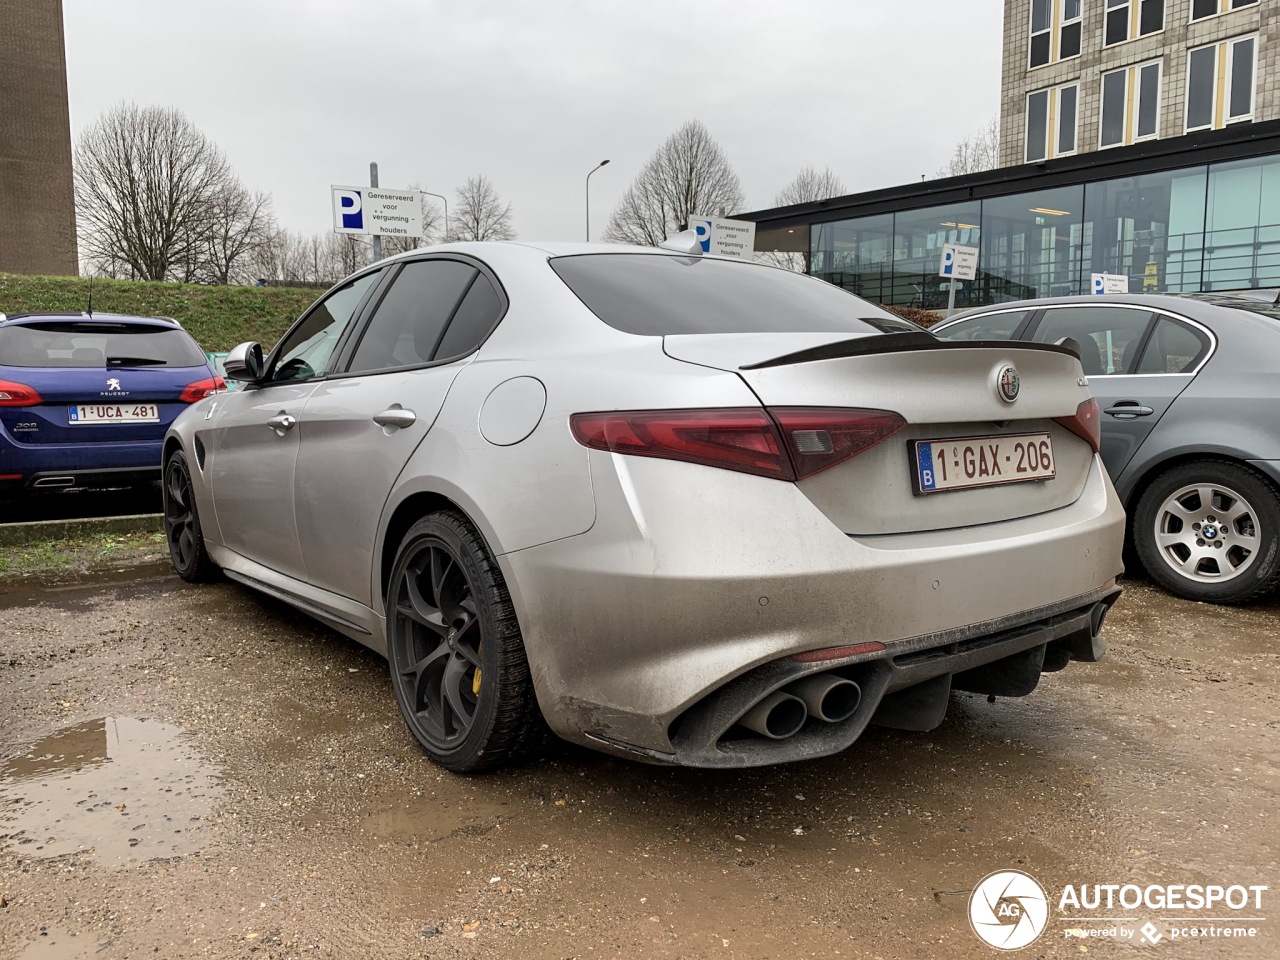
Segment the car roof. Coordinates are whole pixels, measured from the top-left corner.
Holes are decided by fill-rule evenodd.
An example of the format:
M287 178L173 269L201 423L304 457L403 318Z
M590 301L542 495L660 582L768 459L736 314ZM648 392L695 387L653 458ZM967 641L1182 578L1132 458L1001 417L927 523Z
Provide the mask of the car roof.
M52 320L56 321L60 320L81 323L92 323L96 322L118 324L123 321L133 322L170 328L182 329L181 325L174 319L167 317L154 317L109 313L31 312L27 313L7 314L0 313L0 325Z

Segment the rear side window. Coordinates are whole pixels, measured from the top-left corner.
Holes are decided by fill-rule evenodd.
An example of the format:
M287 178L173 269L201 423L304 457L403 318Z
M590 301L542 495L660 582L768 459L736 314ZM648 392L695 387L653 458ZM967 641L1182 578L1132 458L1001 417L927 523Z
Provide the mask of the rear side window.
M933 331L941 338L948 340L1010 340L1030 311L1016 310L965 319L949 325L945 329Z
M438 360L464 356L479 347L499 320L503 310L503 302L493 285L482 273L475 280L454 315L435 355Z
M188 334L181 330L146 324L62 321L10 325L0 329L0 365L24 367L86 368L160 366L186 367L204 365L206 357Z
M1088 376L1132 373L1137 364L1137 351L1152 317L1146 310L1100 305L1046 309L1033 334L1033 340L1051 344L1068 337L1075 339L1081 346L1081 361L1084 373Z
M912 331L921 329L825 281L778 269L721 260L655 255L598 254L555 258L550 261L554 270L593 313L610 326L630 334L653 336L696 334L797 332L829 332L859 335Z
M1201 360L1209 348L1209 340L1207 336L1183 324L1161 316L1144 351L1137 370L1138 374L1176 374L1190 372Z

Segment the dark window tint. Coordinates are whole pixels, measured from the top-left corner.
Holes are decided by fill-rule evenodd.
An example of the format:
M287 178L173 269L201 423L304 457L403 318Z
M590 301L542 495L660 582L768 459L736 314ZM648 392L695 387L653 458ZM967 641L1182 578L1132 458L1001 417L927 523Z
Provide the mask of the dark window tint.
M1214 15L1218 12L1219 6L1219 0L1192 0L1192 11L1191 15L1193 20L1200 19Z
M435 355L439 359L446 359L465 355L473 351L483 342L500 318L503 308L502 299L490 281L482 274L477 276L454 315Z
M1251 38L1234 43L1231 47L1232 52L1229 108L1228 117L1232 119L1248 116L1253 110L1253 76L1254 40Z
M1081 363L1086 376L1131 372L1137 361L1136 351L1152 316L1143 310L1099 305L1048 309L1040 320L1032 338L1037 342L1054 343L1068 337L1076 340L1081 346Z
M1052 4L1052 0L1031 0L1031 29L1033 33L1049 29Z
M1231 9L1235 9L1250 5L1256 4L1259 0L1232 0Z
M1081 23L1078 22L1062 26L1060 34L1060 60L1076 56L1080 53L1081 45Z
M1194 129L1213 125L1213 113L1214 77L1216 61L1216 47L1211 46L1191 51L1189 62L1186 129Z
M1139 84L1137 137L1153 136L1157 133L1160 72L1160 64L1150 64L1139 69Z
M1028 96L1027 109L1026 161L1031 162L1046 159L1046 143L1048 91L1039 91Z
M1102 85L1101 146L1109 146L1123 143L1125 136L1125 125L1127 70L1120 70L1104 75Z
M443 260L409 262L404 266L377 307L364 332L348 368L348 372L370 372L426 363L431 360L447 323L477 272L472 266L457 261Z
M919 330L913 325L831 284L792 272L745 263L661 255L600 254L562 257L551 260L552 267L577 296L605 323L626 333L651 336L691 334L785 332L834 332L855 335Z
M1061 88L1059 99L1058 134L1056 153L1063 154L1074 152L1076 148L1076 130L1077 124L1076 115L1078 88L1074 86Z
M1145 374L1175 374L1190 371L1195 367L1208 349L1209 343L1208 337L1184 324L1165 318L1159 318L1143 354L1137 372Z
M1128 40L1129 8L1126 4L1118 8L1108 10L1105 19L1105 28L1104 45L1110 45Z
M935 332L940 338L948 340L1010 340L1030 311L1016 310L964 319Z
M1142 0L1140 12L1139 35L1146 35L1164 30L1164 0Z
M206 357L188 334L181 330L140 324L62 321L10 325L0 329L0 364L23 367L64 367L68 368L166 366L197 366L206 363Z
M277 358L271 380L276 381L302 380L323 374L339 339L353 318L355 311L381 275L380 269L364 275L333 292L310 311L298 326L289 332L277 351Z
M1030 44L1030 57L1029 66L1034 67L1046 64L1050 61L1051 37L1049 31L1032 36Z

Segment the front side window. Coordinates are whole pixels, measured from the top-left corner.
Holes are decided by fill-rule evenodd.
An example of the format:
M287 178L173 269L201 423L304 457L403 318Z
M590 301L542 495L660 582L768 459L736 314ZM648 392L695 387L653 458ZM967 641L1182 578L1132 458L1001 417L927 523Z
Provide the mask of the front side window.
M1250 35L1208 45L1190 51L1188 63L1186 130L1219 129L1231 123L1253 120L1256 79L1256 36ZM1225 84L1225 90L1220 89L1220 84Z
M362 334L346 372L366 373L425 364L432 360L450 319L478 273L470 264L449 260L424 260L405 264L378 305Z
M1161 61L1155 61L1105 73L1102 79L1102 109L1099 146L1104 148L1135 143L1158 135L1161 68Z
M1044 343L1056 343L1065 338L1072 338L1082 346L1081 363L1086 376L1132 373L1137 365L1137 350L1152 318L1145 310L1100 305L1046 309L1031 339Z
M319 303L290 331L277 349L273 368L268 379L273 382L305 380L323 374L340 338L352 321L358 308L383 272L376 270L365 274L336 290Z

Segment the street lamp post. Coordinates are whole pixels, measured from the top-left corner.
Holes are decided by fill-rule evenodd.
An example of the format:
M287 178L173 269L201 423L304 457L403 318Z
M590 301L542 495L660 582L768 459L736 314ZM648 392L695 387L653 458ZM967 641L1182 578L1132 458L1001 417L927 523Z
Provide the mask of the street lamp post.
M589 183L591 175L604 166L610 163L610 159L604 159L594 169L587 174L586 181L586 240L590 243L590 225L589 202Z
M444 233L443 242L448 242L448 211L447 198L442 195L423 190L421 193L441 199L444 205Z

